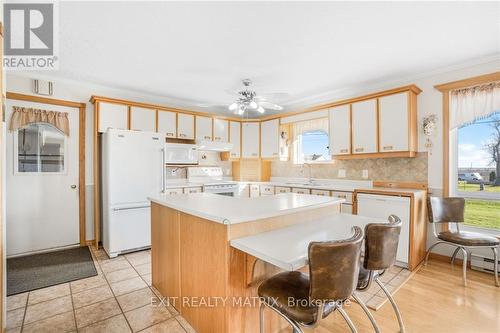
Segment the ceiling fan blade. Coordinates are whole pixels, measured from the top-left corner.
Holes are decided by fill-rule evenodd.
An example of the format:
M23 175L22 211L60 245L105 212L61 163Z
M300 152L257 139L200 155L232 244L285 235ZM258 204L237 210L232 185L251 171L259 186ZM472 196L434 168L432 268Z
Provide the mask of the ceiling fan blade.
M273 92L263 93L259 92L259 96L269 99L281 99L286 98L290 96L290 93L282 92Z
M267 109L278 110L283 110L283 107L279 105L269 102L265 101L261 101L260 103L259 101L259 105Z
M198 104L194 104L198 107L205 108L212 108L219 107L227 108L228 105L224 104L212 104L204 103L200 103Z
M240 92L236 90L225 89L224 92L230 95L234 96L238 96L238 97L240 96Z

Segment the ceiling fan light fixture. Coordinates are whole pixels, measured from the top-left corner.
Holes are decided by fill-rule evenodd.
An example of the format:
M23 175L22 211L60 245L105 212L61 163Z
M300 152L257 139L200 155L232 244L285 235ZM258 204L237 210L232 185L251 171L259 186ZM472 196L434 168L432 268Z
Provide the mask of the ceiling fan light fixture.
M260 113L264 113L265 111L265 110L262 106L258 106L257 111Z
M238 107L238 103L234 102L235 103L230 104L228 107L229 110L232 111L236 110Z
M260 106L253 100L249 103L249 107L253 109L256 109Z

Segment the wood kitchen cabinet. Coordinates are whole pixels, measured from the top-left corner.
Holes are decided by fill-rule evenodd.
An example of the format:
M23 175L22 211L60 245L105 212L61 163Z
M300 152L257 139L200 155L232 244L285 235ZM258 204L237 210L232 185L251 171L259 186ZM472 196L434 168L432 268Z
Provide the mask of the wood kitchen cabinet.
M230 127L229 142L233 144L233 146L230 152L230 158L235 159L236 159L240 158L241 154L241 123L236 121L230 121Z
M178 113L177 118L177 137L180 139L191 139L191 140L195 138L194 127L195 126L194 121L194 115L190 114Z
M279 129L280 125L279 123L279 119L272 119L274 120L265 121L261 122L261 131L260 135L261 143L261 158L271 159L275 158L279 158Z
M270 185L260 185L260 194L263 195L273 195L275 194L275 190L274 186Z
M377 145L378 126L377 123L377 99L372 99L355 103L352 104L352 154L366 154L378 152Z
M379 132L380 152L409 151L409 134L410 128L408 125L410 113L409 115L408 105L409 97L407 92L380 97L379 99Z
M145 131L154 132L156 131L156 110L152 109L132 106L130 108L130 129L133 130Z
M102 133L106 132L108 128L123 129L128 129L128 105L117 104L105 102L98 102L98 132Z
M346 104L329 109L329 123L330 141L329 146L331 155L347 155L351 153L351 118L350 105Z
M292 193L305 194L311 194L311 190L310 189L300 188L292 188Z
M213 136L212 129L212 118L208 117L200 116L196 116L196 139L199 140L212 140Z
M176 138L177 136L177 114L176 112L166 111L160 111L159 109L158 114L158 132L163 134L168 138Z
M213 121L214 132L213 136L213 140L217 142L229 142L229 121L227 120L215 118Z
M259 158L260 146L260 137L259 133L260 129L260 125L259 122L243 122L242 125L242 153L241 151L242 158L251 158L255 159Z
M330 191L326 190L321 190L313 189L309 192L313 195L326 196L330 196Z

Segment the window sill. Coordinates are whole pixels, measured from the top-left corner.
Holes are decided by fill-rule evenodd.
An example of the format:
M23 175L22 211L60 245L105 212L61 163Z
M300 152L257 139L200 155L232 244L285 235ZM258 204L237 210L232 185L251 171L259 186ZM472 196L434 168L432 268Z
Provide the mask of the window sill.
M485 228L474 226L463 224L460 225L460 230L465 231L472 232L476 232L486 234L500 239L500 230L498 229Z

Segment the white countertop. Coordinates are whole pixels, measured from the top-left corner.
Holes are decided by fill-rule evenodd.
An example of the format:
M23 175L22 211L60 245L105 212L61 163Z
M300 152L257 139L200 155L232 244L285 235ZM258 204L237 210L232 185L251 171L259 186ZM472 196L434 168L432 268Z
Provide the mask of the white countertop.
M216 222L226 224L232 224L253 221L261 219L268 218L335 205L346 201L336 197L316 196L292 193L287 193L270 196L250 197L231 197L208 193L196 193L190 194L170 195L160 194L147 198L151 201L170 208L192 215Z
M255 235L232 240L230 241L230 245L235 248L251 255L259 259L272 264L285 270L291 271L299 269L307 265L308 257L308 246L311 241L322 241L337 240L349 238L352 234L351 226L359 226L363 228L366 224L374 222L385 222L384 220L347 214L340 214L318 220L286 227Z

